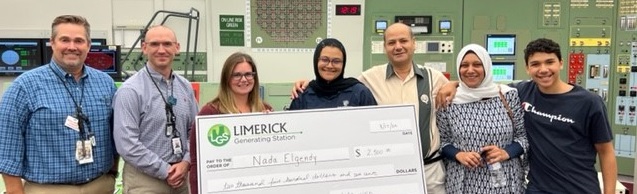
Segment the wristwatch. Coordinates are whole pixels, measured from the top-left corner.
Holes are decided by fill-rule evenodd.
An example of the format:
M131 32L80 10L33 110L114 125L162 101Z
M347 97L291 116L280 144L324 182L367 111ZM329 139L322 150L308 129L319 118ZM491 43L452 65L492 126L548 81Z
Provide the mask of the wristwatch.
M112 170L111 168L107 174L111 175L116 178L118 177L119 173L117 170Z

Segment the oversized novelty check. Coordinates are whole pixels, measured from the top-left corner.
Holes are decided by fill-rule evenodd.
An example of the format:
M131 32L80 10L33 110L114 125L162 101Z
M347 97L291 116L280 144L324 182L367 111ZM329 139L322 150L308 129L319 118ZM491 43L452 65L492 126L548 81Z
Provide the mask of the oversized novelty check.
M249 114L202 116L196 118L197 132L197 140L199 187L200 193L249 194L374 194L421 194L425 192L425 183L423 175L423 162L414 105L400 105L398 106L383 106L325 109Z

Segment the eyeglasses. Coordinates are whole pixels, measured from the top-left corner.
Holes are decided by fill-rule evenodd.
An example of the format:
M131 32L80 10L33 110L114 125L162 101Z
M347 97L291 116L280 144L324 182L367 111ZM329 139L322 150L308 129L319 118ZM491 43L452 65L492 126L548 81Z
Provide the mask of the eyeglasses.
M146 42L146 44L150 47L154 48L158 48L160 45L166 48L171 48L177 44L177 42L174 42L167 41L163 42Z
M236 81L241 80L242 77L245 77L247 81L248 80L253 80L255 75L258 73L254 72L248 72L242 73L239 72L231 74L232 79Z
M330 60L328 57L321 57L320 59L319 57L319 61L323 64L327 64L326 65L330 63L331 61L332 65L337 66L342 64L344 62L340 59L336 58Z

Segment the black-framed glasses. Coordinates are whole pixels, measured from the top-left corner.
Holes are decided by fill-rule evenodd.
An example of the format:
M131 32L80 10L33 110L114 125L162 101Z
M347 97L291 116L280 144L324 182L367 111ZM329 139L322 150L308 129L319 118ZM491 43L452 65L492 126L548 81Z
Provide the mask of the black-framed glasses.
M253 80L255 76L258 73L254 72L248 72L242 73L239 72L231 74L232 79L235 80L241 80L242 77L245 77L247 81L248 80Z
M341 59L337 58L329 59L331 58L325 57L321 57L320 59L319 57L319 61L323 64L327 64L326 65L330 63L335 66L342 65L343 61Z
M178 42L164 41L165 42L158 41L155 41L151 42L146 42L146 43L149 47L158 48L160 45L166 48L171 48L178 44L176 43Z

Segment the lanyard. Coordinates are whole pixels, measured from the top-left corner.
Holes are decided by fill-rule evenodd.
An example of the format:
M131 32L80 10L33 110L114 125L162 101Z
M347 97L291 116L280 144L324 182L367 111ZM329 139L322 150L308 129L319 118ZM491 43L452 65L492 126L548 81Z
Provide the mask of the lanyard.
M159 92L162 99L165 104L166 117L167 121L166 126L166 136L174 138L174 137L178 137L180 136L179 132L176 128L176 119L175 115L173 111L173 106L176 105L176 97L175 99L173 95L174 87L174 80L169 81L171 86L170 87L171 93L167 101L157 83L153 78L149 71L148 66L145 66L147 72L149 77L153 83L157 90ZM171 77L172 75L172 69L171 71Z
M82 104L84 96L84 80L80 78L81 95L78 103L67 85L65 80L60 76L56 73L50 63L49 67L54 74L63 84L67 92L70 96L74 104L75 108L75 115L78 120L78 126L80 134L80 138L83 140L89 140L92 135L93 135L92 132L90 123L89 119L87 115L83 113L82 108ZM84 124L86 124L88 131L89 132L85 132L85 129Z

